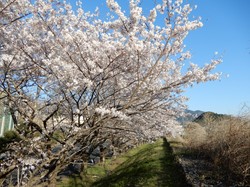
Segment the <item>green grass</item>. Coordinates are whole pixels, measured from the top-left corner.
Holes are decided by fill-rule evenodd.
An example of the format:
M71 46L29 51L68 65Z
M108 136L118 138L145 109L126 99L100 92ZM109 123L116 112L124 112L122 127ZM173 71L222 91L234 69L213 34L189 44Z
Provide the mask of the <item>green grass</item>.
M187 184L181 167L177 164L171 148L168 142L164 139L161 139L156 142L152 144L145 144L129 151L127 153L120 156L114 160L105 162L105 165L97 165L90 167L83 173L79 176L72 177L65 183L66 181L62 183L67 185L60 185L61 187L74 186L81 187L85 186L94 187L121 187L125 186L136 187L173 187L185 187L189 185Z

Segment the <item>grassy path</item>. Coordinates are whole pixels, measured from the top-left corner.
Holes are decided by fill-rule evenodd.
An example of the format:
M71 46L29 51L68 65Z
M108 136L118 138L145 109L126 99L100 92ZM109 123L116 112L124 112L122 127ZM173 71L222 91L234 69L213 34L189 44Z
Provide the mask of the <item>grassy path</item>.
M187 187L189 186L186 182L182 169L176 161L172 151L172 149L166 139L161 139L156 142L152 144L146 144L139 147L131 150L127 153L118 157L115 161L106 164L105 169L111 170L109 174L101 171L100 166L96 166L96 169L91 169L92 175L98 171L98 174L103 176L88 184L82 180L87 177L86 175L81 177L81 180L75 178L71 180L70 184L67 186L74 186L109 187Z
M176 163L175 158L173 154L172 149L166 139L162 139L153 144L147 144L140 147L136 149L127 155L127 160L115 169L112 174L100 180L93 184L93 186L108 186L113 187L129 186L143 186L141 187L149 186L147 187L160 186L165 187L169 186L177 187L188 186L186 182L185 177L180 166Z

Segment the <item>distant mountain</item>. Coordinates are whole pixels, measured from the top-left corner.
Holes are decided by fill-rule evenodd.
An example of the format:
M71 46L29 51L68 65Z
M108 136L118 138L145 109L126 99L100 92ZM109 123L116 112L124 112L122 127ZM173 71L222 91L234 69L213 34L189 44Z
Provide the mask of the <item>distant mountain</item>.
M216 122L223 121L221 120L232 118L232 116L223 114L219 114L212 112L205 112L201 114L198 117L193 120L193 122L199 123L199 124L204 126L205 125L211 124L212 123L216 121Z
M203 111L199 110L194 110L196 111L190 110L187 109L185 112L185 116L184 116L180 118L178 118L178 121L182 123L189 122L193 121L194 120L202 114L204 113Z
M192 111L194 110L188 110L187 108L186 113L192 115L193 116L197 116L197 117L204 113L204 111L198 110Z

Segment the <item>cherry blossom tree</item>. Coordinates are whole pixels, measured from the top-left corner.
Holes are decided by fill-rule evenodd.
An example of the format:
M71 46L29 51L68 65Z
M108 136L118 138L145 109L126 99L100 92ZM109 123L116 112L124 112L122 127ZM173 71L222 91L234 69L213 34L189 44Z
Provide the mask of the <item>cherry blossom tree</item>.
M21 172L22 178L18 178L19 184L32 185L45 179L54 180L56 175L75 160L87 161L92 150L108 141L117 148L146 141L151 141L168 133L178 134L182 130L175 119L183 113L186 99L182 94L185 89L193 84L218 79L220 74L211 72L222 60L213 58L210 63L201 67L190 62L191 54L186 48L183 42L189 32L203 26L200 18L190 20L192 8L189 4L184 5L181 0L163 0L147 13L143 12L138 0L129 0L129 12L125 13L118 3L114 0L105 0L110 11L105 19L99 16L98 8L94 13L84 12L84 6L79 2L76 10L71 5L61 0L37 0L33 2L26 0L3 0L0 5L0 34L1 38L0 81L1 98L11 111L16 128L22 141L10 143L8 151L9 156L1 163L0 178L5 178L18 168ZM39 180L29 180L36 177L40 176Z

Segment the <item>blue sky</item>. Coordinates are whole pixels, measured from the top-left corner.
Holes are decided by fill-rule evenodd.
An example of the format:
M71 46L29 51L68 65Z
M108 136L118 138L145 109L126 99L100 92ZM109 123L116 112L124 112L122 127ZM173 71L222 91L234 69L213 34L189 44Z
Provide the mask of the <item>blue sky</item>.
M202 16L203 27L195 31L191 32L185 41L187 47L191 52L193 56L191 61L200 65L207 63L213 58L215 51L219 52L219 55L223 55L223 63L218 66L216 71L223 73L221 80L217 81L209 82L197 85L186 91L185 95L191 99L187 103L191 110L195 110L212 111L218 113L237 115L244 104L250 105L250 10L250 0L184 0L184 3L188 3L192 5L198 5L197 9L193 11L193 16ZM101 11L105 6L105 0L83 0L83 8L86 10L94 10L96 6L99 6ZM146 11L150 9L156 0L141 0L143 7ZM129 2L126 0L118 0L122 6L126 5ZM75 0L69 0L72 4L75 4ZM226 76L228 73L229 77Z
M224 75L222 76L220 81L211 82L195 86L191 89L188 89L186 94L190 99L188 103L189 107L194 110L199 109L205 111L211 111L219 113L232 114L236 115L240 112L241 108L244 104L250 105L250 19L250 0L190 0L189 3L198 5L198 9L195 11L195 15L201 15L204 25L204 27L191 33L185 42L192 52L193 56L193 61L201 64L208 61L213 56L213 52L216 51L223 55L223 63L218 66L217 70L223 72ZM230 74L228 78L226 78L226 74Z

